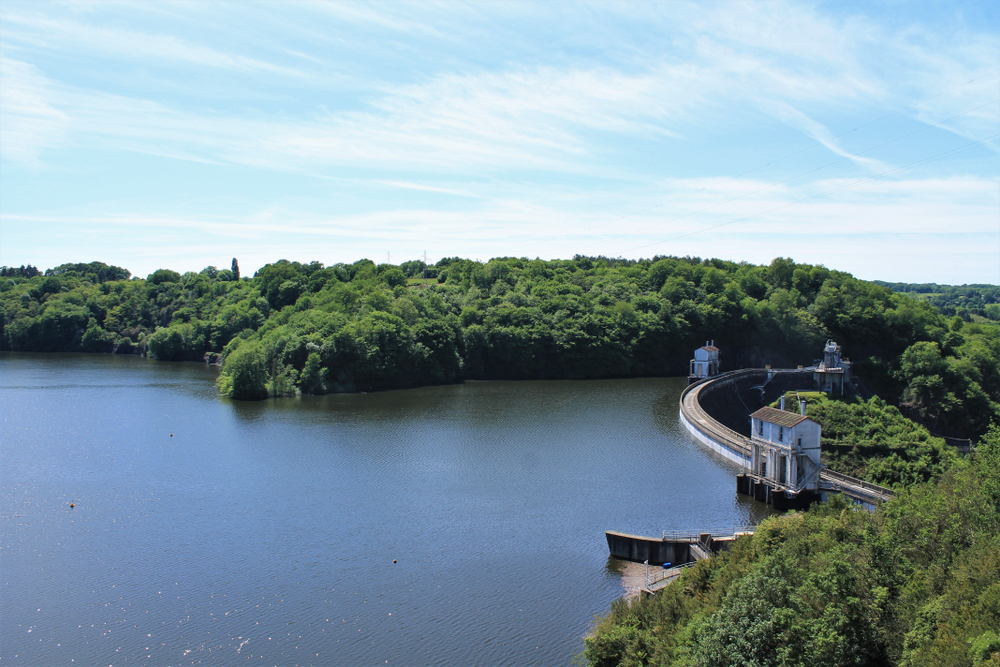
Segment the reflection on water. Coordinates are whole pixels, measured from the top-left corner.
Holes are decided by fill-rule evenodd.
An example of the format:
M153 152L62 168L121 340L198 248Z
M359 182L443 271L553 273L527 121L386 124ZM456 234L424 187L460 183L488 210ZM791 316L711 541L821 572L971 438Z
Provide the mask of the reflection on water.
M401 391L239 403L216 396L213 368L106 355L5 355L0 355L3 487L0 658L11 665L85 664L213 665L262 664L373 665L408 664L568 665L593 619L622 593L621 578L608 559L605 529L655 535L664 530L722 530L761 519L767 507L735 494L734 465L694 444L677 425L677 403L683 379L475 383Z

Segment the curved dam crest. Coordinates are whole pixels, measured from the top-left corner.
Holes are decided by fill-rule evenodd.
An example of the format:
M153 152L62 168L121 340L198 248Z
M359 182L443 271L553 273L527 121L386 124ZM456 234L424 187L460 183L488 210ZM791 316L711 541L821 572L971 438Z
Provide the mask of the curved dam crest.
M770 369L742 369L693 383L683 390L680 398L679 419L694 439L721 455L749 470L751 466L752 444L750 436L750 414L789 391L807 389L812 390L812 371L803 369L790 370ZM893 490L829 470L823 469L820 476L822 490L838 492L867 505L886 501L893 496Z

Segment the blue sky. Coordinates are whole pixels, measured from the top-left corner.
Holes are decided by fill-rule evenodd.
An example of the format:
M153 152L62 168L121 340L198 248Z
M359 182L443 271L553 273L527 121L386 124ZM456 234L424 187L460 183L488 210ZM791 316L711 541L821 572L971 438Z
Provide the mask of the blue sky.
M238 257L245 274L278 258L326 263L447 256L567 258L577 253L616 256L692 255L764 263L779 255L849 271L862 278L943 283L1000 282L1000 14L991 3L427 3L21 2L6 0L0 9L0 264L48 267L70 261L106 261L143 276L160 267L194 271Z

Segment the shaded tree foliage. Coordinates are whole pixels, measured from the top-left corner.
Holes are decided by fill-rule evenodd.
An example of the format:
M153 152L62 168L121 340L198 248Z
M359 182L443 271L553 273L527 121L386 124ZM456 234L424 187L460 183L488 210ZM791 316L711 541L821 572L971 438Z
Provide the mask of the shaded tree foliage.
M91 283L102 283L113 281L128 280L132 274L126 269L96 261L88 263L67 263L45 271L45 276L74 276Z
M810 364L827 338L836 338L855 361L855 370L890 403L905 401L936 433L980 435L994 416L1000 395L1000 333L985 321L954 324L927 303L836 271L779 257L766 266L690 257L657 257L642 260L577 256L570 260L545 261L503 256L484 263L456 257L442 258L431 268L416 260L397 266L367 260L330 266L281 260L262 267L251 280L239 280L239 266L182 274L162 268L145 279L126 280L129 272L97 263L65 265L33 277L0 278L0 346L10 350L104 350L109 340L149 338L149 353L161 359L201 359L206 352L227 354L227 345L236 338L258 340L267 358L268 387L283 394L303 391L302 382L309 377L308 393L380 389L476 379L586 378L684 374L693 349L711 338L723 349L724 368ZM320 358L319 383L313 368L303 376L309 345ZM438 283L408 282L426 269L436 274Z
M807 404L806 415L822 425L822 463L834 470L888 487L906 487L916 483L938 479L960 460L955 448L946 444L942 438L932 436L925 427L904 416L899 409L876 396L865 402L857 397L829 397L819 392L792 392L786 394L786 410L798 411L798 400L805 400ZM779 401L774 401L771 407L779 407Z
M1000 662L1000 485L1000 428L992 427L970 461L958 460L935 481L905 484L895 499L870 512L837 498L809 510L766 520L752 536L740 538L729 552L698 563L653 598L617 601L587 639L584 657L590 665L725 666L872 665L979 667Z
M227 357L227 372L219 376L219 389L225 394L237 399L246 400L254 400L268 397L269 392L268 385L268 375L266 365L266 357L258 342L254 341L249 341L235 347Z
M19 267L0 266L0 277L21 278L30 278L42 274L37 268L29 264L30 265L22 265Z

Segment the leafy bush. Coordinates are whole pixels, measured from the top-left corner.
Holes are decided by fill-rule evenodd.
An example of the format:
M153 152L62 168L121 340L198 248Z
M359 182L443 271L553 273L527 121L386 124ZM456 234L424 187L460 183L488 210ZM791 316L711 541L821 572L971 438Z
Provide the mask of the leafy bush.
M91 318L90 323L81 340L81 349L86 352L108 352L112 350L117 337L114 333L108 332L98 326L95 319Z
M168 327L160 327L148 337L149 352L155 359L169 361L190 360L194 361L202 359L206 348L206 328L204 323L196 321L178 324Z
M266 362L264 353L259 344L251 341L242 343L226 356L218 381L219 388L222 393L232 398L243 400L256 400L266 398L268 394L268 375L266 369Z
M325 383L323 377L323 370L320 354L313 352L309 354L300 376L300 384L302 392L308 394L320 394L325 393L326 389Z

